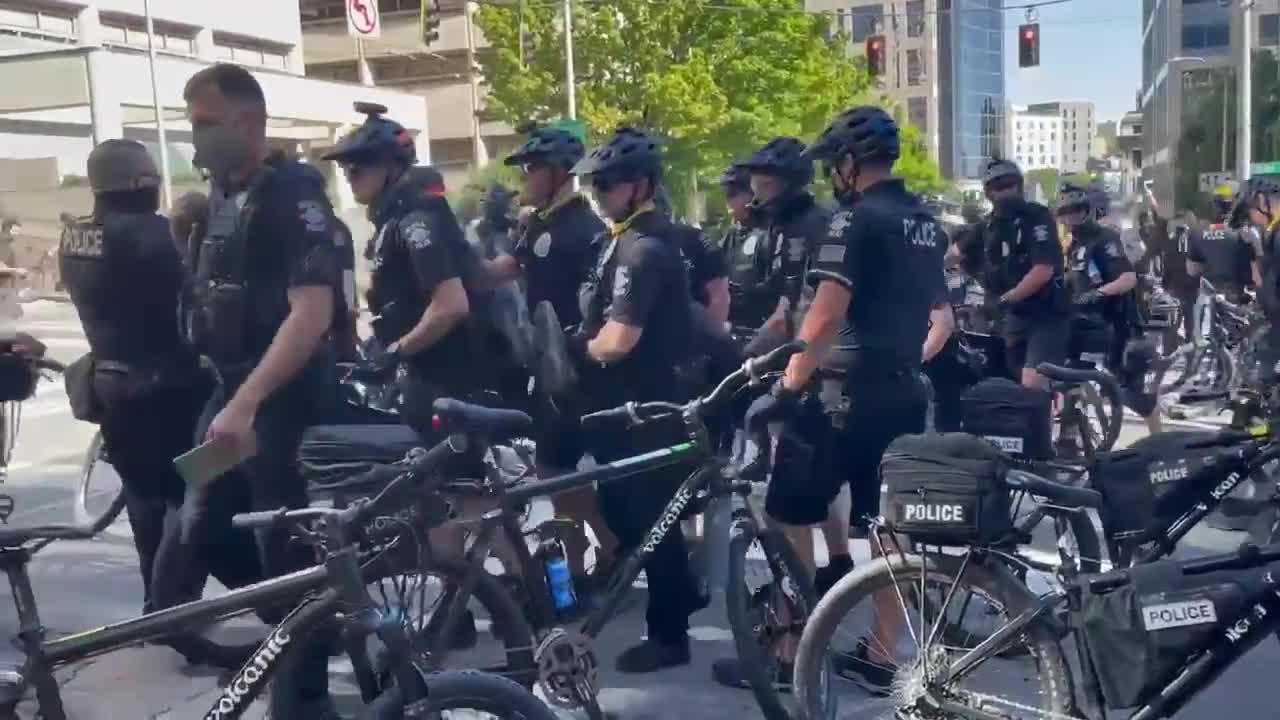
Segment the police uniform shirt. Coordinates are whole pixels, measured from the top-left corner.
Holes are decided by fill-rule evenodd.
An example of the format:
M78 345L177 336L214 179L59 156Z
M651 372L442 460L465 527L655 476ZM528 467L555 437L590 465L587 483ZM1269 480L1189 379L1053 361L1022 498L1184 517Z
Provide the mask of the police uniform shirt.
M726 277L728 272L725 254L719 245L710 240L700 228L672 221L671 225L676 235L689 279L689 287L693 300L704 306L709 305L710 299L706 288L707 284L717 279Z
M1008 259L1012 255L1012 275L1006 278L1008 285L999 289L999 294L1009 291L1036 265L1051 265L1054 278L1030 296L1011 306L1012 314L1024 318L1041 318L1064 313L1066 304L1061 302L1061 282L1064 271L1064 256L1057 235L1057 224L1048 208L1037 203L1026 203L1018 214L1010 218L994 217L990 220L990 228L995 234L996 247L988 247L988 251Z
M930 310L946 294L942 265L947 242L940 224L930 215L916 196L908 193L901 179L888 179L868 188L854 207L842 207L831 220L827 237L818 251L810 278L816 282L835 281L851 292L846 321L858 347L871 359L880 359L907 368L919 367L923 343L927 334Z
M1084 226L1077 228L1073 235L1073 242L1069 251L1070 261L1068 280L1075 295L1107 285L1126 273L1134 272L1134 267L1124 251L1120 235L1108 226L1095 225L1091 227ZM1103 298L1102 315L1112 321L1121 320L1125 301L1123 296Z
M690 294L680 246L670 220L656 211L648 211L634 219L629 228L616 239L608 241L598 261L594 288L590 280L584 290L588 295L588 313L583 325L594 335L607 319L644 330L628 356L616 364L627 387L614 387L609 391L661 399L679 390L673 384L674 368L690 358L694 336Z
M595 214L583 196L575 194L564 203L545 212L536 212L530 219L525 231L517 241L515 252L523 267L527 304L531 311L542 301L550 302L563 326L577 325L582 319L577 293L595 263L597 250L594 239L606 229L603 221Z
M459 279L467 289L473 285L474 277L466 259L472 256L457 224L441 213L416 208L401 216L387 218L377 231L369 295L370 310L376 315L384 315L394 303L395 311L387 331L380 333L379 339L387 344L397 341L417 324L439 286L448 280ZM465 323L460 323L431 346L409 357L409 367L438 382L466 377L473 361Z
M186 277L182 259L172 241L167 220L156 214L123 214L107 213L100 223L89 216L64 226L58 249L58 261L62 280L81 320L90 348L99 358L145 367L161 359L170 359L185 346L179 331L178 306Z
M1223 224L1212 224L1202 232L1190 231L1187 260L1203 265L1202 275L1221 290L1239 290L1251 284L1251 264L1257 256L1254 248L1239 231L1230 228Z
M721 243L730 285L731 300L729 320L734 327L755 330L766 320L776 307L776 297L771 304L768 298L772 295L763 281L765 275L761 260L767 253L766 232L762 229L749 227L734 223L726 233Z

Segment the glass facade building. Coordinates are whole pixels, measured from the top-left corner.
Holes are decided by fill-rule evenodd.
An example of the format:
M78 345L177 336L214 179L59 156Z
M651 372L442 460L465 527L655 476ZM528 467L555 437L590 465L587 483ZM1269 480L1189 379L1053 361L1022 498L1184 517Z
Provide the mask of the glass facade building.
M1005 103L1003 34L1004 22L1000 0L940 0L938 52L941 64L949 70L949 80L940 87L942 135L941 169L947 177L978 178L986 160L998 154L1003 146L1003 116Z

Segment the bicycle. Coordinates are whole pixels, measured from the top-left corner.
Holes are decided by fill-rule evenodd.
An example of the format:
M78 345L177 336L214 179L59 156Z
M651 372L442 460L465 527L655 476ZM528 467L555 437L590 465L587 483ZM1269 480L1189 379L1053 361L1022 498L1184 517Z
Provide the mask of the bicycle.
M111 522L124 504L118 497L107 513L88 526L46 526L0 529L0 566L9 578L19 623L18 645L26 657L23 665L0 674L0 719L17 720L16 708L31 688L45 720L67 720L54 669L144 641L166 637L261 607L297 602L228 684L204 717L230 720L241 716L271 678L268 704L271 717L304 718L299 691L300 674L315 639L340 638L351 659L363 703L374 717L427 717L442 711L469 709L534 720L554 720L554 714L528 692L508 680L469 673L423 674L401 615L377 611L366 588L368 578L379 575L378 557L362 557L355 543L361 528L380 517L386 508L407 492L430 491L431 483L422 480L449 457L466 450L466 438L455 435L430 450L415 453L398 464L371 471L387 482L374 499L357 501L345 508L284 509L236 515L232 525L245 529L286 528L324 549L322 564L284 576L119 623L51 640L46 639L27 569L35 553L55 540L90 540ZM367 657L366 641L375 636L381 643L382 673Z
M731 544L729 618L755 697L768 719L789 720L794 716L775 688L774 648L781 639L798 633L816 599L810 577L779 529L768 525L749 480L741 478L714 453L714 444L702 419L709 412L720 406L744 383L759 383L768 371L780 369L786 359L804 346L791 342L758 359L746 361L743 368L725 378L708 396L683 405L665 402L633 403L582 417L584 428L614 431L673 415L682 419L689 441L558 477L507 488L490 450L485 453L487 490L498 506L483 517L465 559L470 569L447 606L444 619L428 640L428 655L438 662L445 656L445 646L477 582L489 577L483 566L496 535L505 536L515 552L521 571L518 582L528 605L529 621L534 633L538 683L549 702L565 708L583 708L592 720L604 718L598 702L598 663L591 643L615 614L650 553L689 508L703 500L713 504L740 499L728 538L707 538L706 543L727 539ZM564 630L539 559L529 553L517 516L530 499L601 482L612 482L647 470L694 462L701 465L675 493L641 545L616 568L601 602L589 611L576 633ZM525 433L533 420L518 411L485 409L450 400L437 411L443 428L462 431L482 446ZM762 547L773 578L767 593L759 593L759 601L769 601L769 621L757 624L747 615L754 598L732 597L745 591L745 555L754 542ZM541 546L551 540L560 522L553 520L532 531Z
M40 380L51 380L53 374L60 375L67 369L64 364L45 356L46 346L30 335L20 332L0 332L0 485L7 479L9 463L12 459L21 425L22 403L31 398L35 393ZM0 523L5 523L15 510L16 504L12 495L0 493Z

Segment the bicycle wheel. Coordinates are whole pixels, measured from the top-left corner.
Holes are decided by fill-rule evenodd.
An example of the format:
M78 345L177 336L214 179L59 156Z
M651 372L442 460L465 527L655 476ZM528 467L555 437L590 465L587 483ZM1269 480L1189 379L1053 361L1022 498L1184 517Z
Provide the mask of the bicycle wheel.
M791 650L786 644L795 642L797 629L803 627L816 603L816 594L807 570L795 554L788 540L777 529L758 530L748 518L739 516L731 532L728 581L726 585L726 607L740 665L766 720L791 720L795 715L790 703L781 696L776 681L779 676L780 654ZM748 566L748 555L757 550L766 560L767 568Z
M556 720L557 716L551 709L528 690L503 677L476 671L449 671L427 675L424 679L427 691L427 698L410 706L404 706L398 699L398 690L388 694L388 698L378 703L374 713L368 716L376 720L400 720L411 710L415 717L429 717L444 720L480 720L487 717L496 720Z
M502 675L530 689L538 677L532 632L519 607L498 579L488 573L478 573L468 610L477 625L487 620L490 632L469 634L441 627L442 613L470 571L465 562L433 557L425 568L415 571L393 561L370 569L370 595L375 609L385 618L398 617L404 624L418 668L424 672L439 671L448 667L478 668ZM368 710L367 699L361 695L372 685L386 691L392 681L381 644L373 635L354 646L348 645L329 662L329 696L340 717L363 717ZM302 717L298 706L302 673L307 670L301 652L281 660L278 673L270 688L271 717L285 718ZM429 650L441 633L449 635L434 653Z
M91 439L83 459L80 482L73 509L78 524L91 524L100 517L122 491L119 478L110 464L100 430Z
M944 684L935 681L942 670L1025 609L1029 592L991 574L982 566L955 556L896 555L863 565L841 580L819 603L805 628L796 658L795 694L804 716L813 720L861 717L894 717L914 720L959 716L957 706L975 715L996 718L1071 718L1072 686L1067 664L1049 622L1039 621L1001 647L993 647L971 671ZM975 624L973 642L959 643L940 632L943 625ZM856 638L854 653L829 656L829 651L843 636ZM875 692L850 692L838 683L853 678ZM988 670L1004 678L979 683L977 675ZM978 597L985 605L957 604L957 597ZM1032 698L1010 699L1002 695L1030 689ZM855 632L842 631L842 622L856 616ZM1027 653L1003 652L1017 643L1027 646Z

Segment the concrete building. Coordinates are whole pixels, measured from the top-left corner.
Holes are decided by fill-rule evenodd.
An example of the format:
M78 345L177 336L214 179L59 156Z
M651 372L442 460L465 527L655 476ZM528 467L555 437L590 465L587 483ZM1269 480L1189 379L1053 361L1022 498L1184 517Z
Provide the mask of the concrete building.
M1054 102L1031 104L1028 109L1033 112L1058 114L1062 121L1062 157L1059 169L1065 173L1082 173L1087 171L1087 163L1091 153L1093 140L1097 131L1094 107L1093 103L1081 101L1060 101Z
M59 213L83 214L92 202L83 183L86 159L95 142L120 136L158 146L142 0L40 0L0 0L0 87L7 88L0 100L0 211L19 217L26 236L49 241L59 236ZM191 167L190 125L186 122L182 89L189 76L217 60L247 66L263 86L268 106L268 137L275 146L313 159L363 119L350 105L356 96L385 105L420 138L420 154L428 159L426 102L421 97L390 89L357 89L345 83L305 78L297 0L220 0L213 4L186 0L150 0L155 32L155 88L163 111L175 193L200 185ZM344 181L329 183L337 205L347 219L361 221Z
M1009 104L1006 108L1003 157L1013 160L1025 171L1044 169L1061 169L1064 134L1064 120L1055 112L1030 110L1027 106Z
M1001 150L1004 121L1003 16L999 0L806 0L806 10L831 13L837 27L850 36L852 53L865 54L865 39L873 33L885 36L886 72L879 80L881 92L901 106L905 119L922 130L932 157L936 159L947 178L977 178L984 161Z
M464 0L439 0L439 38L428 47L422 43L420 27L420 0L381 0L379 4L382 27L380 39L365 41L366 79L378 88L388 88L425 97L429 111L430 142L433 164L444 173L447 185L454 187L465 180L476 162L501 157L518 144L519 139L508 124L483 118L484 86L477 83L474 89L467 73L467 28ZM358 83L362 81L356 43L347 33L345 0L300 0L303 55L307 77ZM475 51L483 53L489 46L477 27L472 35ZM478 134L481 142L474 144L473 137Z
M1119 161L1121 182L1117 192L1121 198L1136 196L1141 190L1144 170L1144 115L1138 111L1130 111L1123 116L1117 128L1116 145Z
M1183 132L1184 118L1225 82L1229 82L1238 64L1243 42L1237 1L1226 7L1221 3L1202 0L1143 0L1142 34L1143 50L1143 68L1140 107L1143 116L1145 173L1161 203L1192 202L1191 198L1174 198L1174 169L1178 163L1178 144ZM1280 0L1254 0L1253 46L1257 49L1280 47ZM1218 167L1205 168L1206 172L1231 172L1235 165L1235 158L1223 157ZM1234 136L1234 120L1229 118L1228 132ZM1234 106L1226 110L1234 117Z

